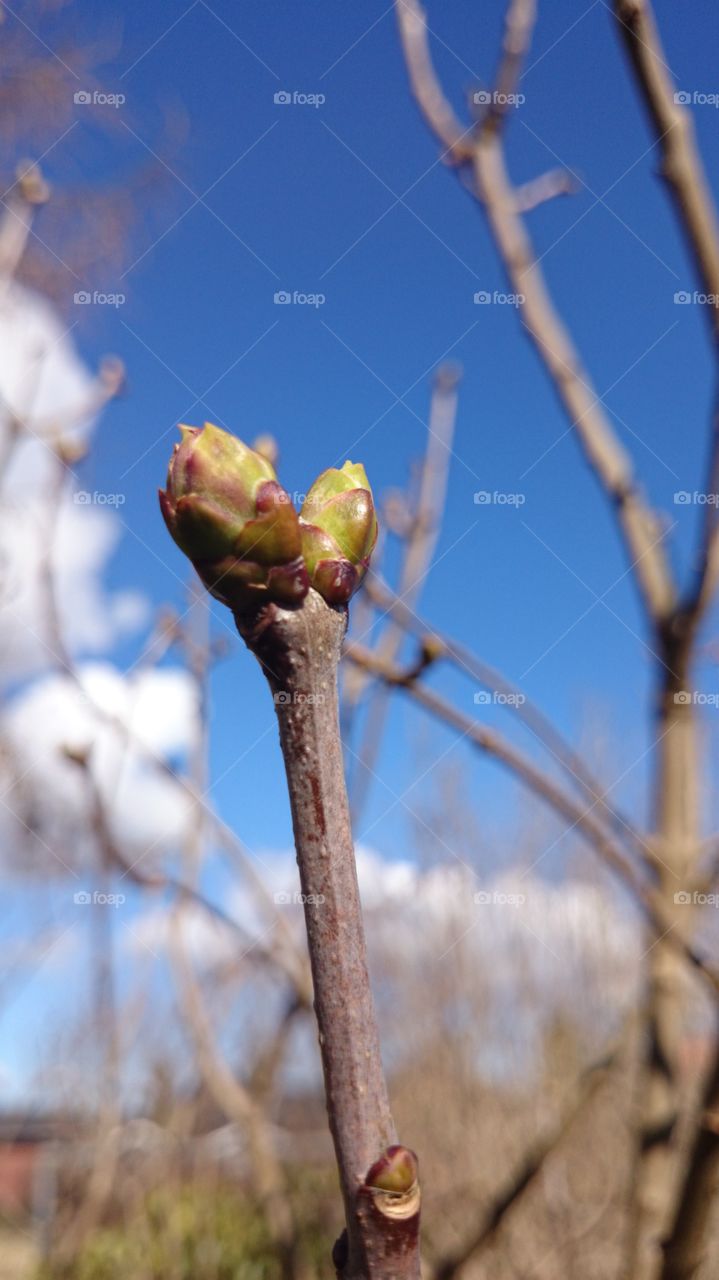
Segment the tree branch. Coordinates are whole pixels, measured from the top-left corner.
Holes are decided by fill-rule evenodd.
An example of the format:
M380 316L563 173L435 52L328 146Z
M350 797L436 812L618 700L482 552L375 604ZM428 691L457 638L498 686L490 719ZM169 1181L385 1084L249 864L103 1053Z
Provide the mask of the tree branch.
M420 474L417 495L412 507L405 541L404 556L399 578L398 594L411 604L417 600L429 569L440 532L445 503L457 405L458 370L449 364L439 368L435 376L430 408L426 448ZM388 689L380 687L370 701L361 745L358 753L360 768L352 792L354 819L361 813L378 754L388 707ZM390 623L378 641L377 652L385 662L394 660L402 644L403 630L390 615Z
M471 159L475 185L473 193L485 212L503 263L515 292L523 297L522 322L544 364L578 438L587 461L616 511L631 567L648 617L655 625L671 616L676 594L669 566L661 545L661 529L656 515L646 506L633 475L631 460L619 441L547 291L542 272L517 207L516 194L507 175L499 130L491 126L491 114L472 142ZM429 53L426 25L419 0L396 0L396 9L411 85L421 110L440 140L444 140L437 128L433 105L440 91Z
M715 299L706 311L714 340L719 339L719 225L711 194L695 142L691 113L675 99L674 84L671 78L649 0L615 0L614 7L617 23L631 62L636 81L655 132L662 156L661 173L675 202L680 224L695 262L705 293Z
M697 1118L688 1170L677 1208L675 1133L681 1102L677 1062L684 992L671 968L660 955L652 957L649 1010L651 1058L646 1064L644 1094L657 1102L663 1119L659 1135L650 1127L643 1137L635 1190L636 1224L631 1276L651 1280L661 1274L674 1280L696 1274L707 1240L710 1196L719 1166L717 1137ZM614 15L661 153L661 172L674 205L676 215L707 299L705 309L714 351L719 347L719 221L695 140L692 116L677 98L649 0L614 0ZM662 856L671 871L693 879L698 853L699 814L696 717L692 706L676 706L677 690L669 678L661 692L660 723L662 727L655 804ZM664 642L681 689L691 689L691 667L698 628L715 594L719 573L719 522L712 497L719 485L719 419L715 402L706 486L707 499L694 584L665 631ZM714 1077L708 1083L716 1105L719 1098L719 1057ZM666 897L675 886L664 876ZM671 1238L665 1252L662 1247L668 1234Z
M171 955L182 1011L194 1043L201 1076L214 1100L229 1119L240 1123L247 1132L253 1179L280 1263L282 1280L296 1280L295 1226L282 1165L274 1148L269 1122L261 1107L231 1070L217 1046L196 978L191 967L182 935L180 918L176 909L171 916Z
M717 505L719 501L719 388L714 398L705 494L706 500L695 580L685 612L692 640L713 599L719 582L719 511Z
M654 873L655 865L649 843L624 814L608 802L598 779L594 778L585 762L564 738L556 727L519 687L497 670L477 657L472 651L432 627L421 618L371 570L365 584L365 591L377 605L395 619L400 627L432 646L434 659L445 658L484 688L502 696L507 709L521 719L530 731L546 748L589 802L600 810L620 837L629 839L650 872Z
M526 213L559 196L573 194L577 189L577 182L568 171L561 169L553 169L536 178L528 181L515 189L515 208L518 213Z
M441 88L429 55L425 14L420 5L411 0L396 0L400 34L413 92L430 127L445 148L451 162L460 164L471 157L472 145L467 136L473 131L473 126L463 129Z
M690 111L676 100L673 81L666 63L660 37L649 0L615 0L614 9L619 31L627 51L637 85L648 113L662 155L661 172L674 203L680 228L684 235L707 299L705 308L715 349L719 346L719 222L712 195L695 141L694 127ZM697 585L692 595L688 609L695 627L713 596L719 577L719 530L716 508L709 502L706 507ZM719 484L719 427L715 408L706 494L716 492Z
M714 1045L714 1056L701 1096L685 1173L679 1191L676 1216L669 1238L664 1245L664 1261L661 1280L690 1280L699 1275L711 1246L711 1225L714 1220L719 1172L719 1039Z
M507 11L502 53L487 117L483 124L484 128L500 129L503 125L512 96L516 91L536 20L536 0L510 0Z
M104 804L93 775L88 755L84 752L66 751L65 756L82 769L85 777L90 814L89 821L102 858L108 867L113 866L125 877L141 888L153 891L169 891L185 902L192 902L239 937L245 955L253 954L291 980L298 1002L304 1008L310 1008L311 992L308 981L292 967L278 949L273 950L260 939L254 938L229 914L220 906L209 899L194 885L164 873L146 872L140 869L138 862L130 862L118 846L110 830Z
M335 1263L344 1280L419 1280L419 1191L416 1181L400 1202L373 1182L374 1167L396 1140L382 1066L376 1018L367 969L366 950L343 766L338 718L337 669L346 623L346 610L331 608L312 590L300 608L292 610L269 604L250 620L237 616L238 631L260 662L274 698L289 790L313 980L328 1112L344 1199L347 1239L336 1248Z
M432 1267L431 1280L453 1280L469 1262L476 1260L478 1255L494 1243L510 1211L519 1206L541 1175L548 1159L555 1153L590 1100L607 1078L610 1060L591 1067L584 1075L580 1084L579 1097L551 1134L541 1137L527 1154L514 1175L495 1197L489 1209L484 1215L479 1229L463 1245Z
M470 719L434 692L415 680L415 671L407 673L396 667L388 667L381 663L372 652L355 643L346 647L347 658L365 665L383 679L405 692L432 714L459 732L477 748L491 755L512 772L561 816L569 821L633 892L659 940L676 952L704 977L715 995L719 994L719 973L697 953L676 929L676 921L666 907L663 899L653 886L644 882L600 822L593 816L591 808L584 810L531 761L496 732Z

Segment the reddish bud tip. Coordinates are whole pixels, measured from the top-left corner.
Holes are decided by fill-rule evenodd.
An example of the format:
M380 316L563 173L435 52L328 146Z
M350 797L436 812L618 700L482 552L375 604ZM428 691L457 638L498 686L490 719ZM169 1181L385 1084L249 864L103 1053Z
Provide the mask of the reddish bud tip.
M364 1183L369 1187L398 1194L409 1193L418 1181L418 1159L414 1152L400 1145L394 1145L387 1148L384 1154L370 1169Z

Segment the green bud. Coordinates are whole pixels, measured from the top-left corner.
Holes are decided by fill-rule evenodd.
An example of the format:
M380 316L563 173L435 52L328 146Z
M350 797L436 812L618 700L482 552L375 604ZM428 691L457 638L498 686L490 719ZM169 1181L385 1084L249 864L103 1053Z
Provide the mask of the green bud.
M373 1189L399 1194L408 1193L414 1188L418 1180L418 1161L416 1155L409 1149L399 1145L395 1145L387 1148L384 1154L370 1169L365 1180L365 1185Z
M318 477L306 497L300 516L303 554L312 586L332 605L346 604L360 585L368 569L370 558L376 542L378 529L372 495L364 468L361 464L346 462L341 469L328 469Z
M285 604L298 604L308 592L309 582L302 558L299 520L287 494L277 481L273 467L267 459L224 430L207 423L201 428L181 426L182 441L175 446L169 467L166 490L159 492L161 510L171 536L192 562L203 582L215 597L239 612L270 599Z

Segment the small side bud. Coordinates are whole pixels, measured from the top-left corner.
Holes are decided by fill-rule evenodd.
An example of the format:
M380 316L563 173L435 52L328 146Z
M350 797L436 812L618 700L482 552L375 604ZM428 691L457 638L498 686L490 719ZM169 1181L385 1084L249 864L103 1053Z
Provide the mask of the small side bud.
M359 587L367 571L377 538L378 527L372 494L363 465L346 462L341 469L328 469L319 476L307 494L300 516L303 554L312 586L332 605L345 605Z
M367 1186L391 1192L402 1193L409 1192L418 1180L418 1161L414 1152L400 1145L393 1145L388 1148L383 1155L370 1169L365 1180Z
M373 1164L365 1178L365 1192L371 1196L375 1209L385 1217L408 1225L412 1219L416 1231L421 1202L418 1159L414 1152L400 1144L388 1147L380 1159Z

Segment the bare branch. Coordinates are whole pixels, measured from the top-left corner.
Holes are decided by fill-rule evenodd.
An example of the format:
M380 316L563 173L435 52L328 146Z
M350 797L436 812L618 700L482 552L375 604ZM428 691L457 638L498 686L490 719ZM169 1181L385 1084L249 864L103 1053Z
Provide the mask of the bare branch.
M711 1229L716 1206L716 1193L719 1176L719 1040L714 1046L714 1058L702 1093L686 1170L679 1193L677 1211L670 1237L664 1246L664 1263L661 1280L689 1280L699 1275L711 1246Z
M15 276L25 251L36 209L47 201L50 192L38 164L26 163L18 167L16 181L3 201L4 208L0 224L0 287L5 290Z
M546 1163L562 1144L575 1122L608 1076L611 1059L589 1068L580 1082L579 1097L551 1134L542 1137L527 1154L512 1178L496 1196L488 1211L484 1214L480 1227L460 1248L432 1267L431 1280L454 1280L467 1264L476 1260L478 1255L495 1242L510 1211L521 1205L527 1193L534 1187L544 1170Z
M527 213L559 196L573 194L577 191L577 182L568 171L561 169L552 169L546 173L515 188L515 208L518 213Z
M85 778L90 814L90 827L95 837L102 862L108 867L115 867L119 872L141 888L153 891L168 891L175 894L182 903L192 902L233 933L239 936L244 955L255 958L287 975L287 970L276 951L266 945L262 938L255 938L246 932L240 924L220 906L209 899L194 885L165 874L143 871L138 863L129 861L118 846L110 830L104 805L91 770L90 761L86 753L72 751L64 754L82 769ZM311 990L310 985L293 982L298 1002L305 1008L311 1007Z
M378 606L391 615L403 629L431 645L435 659L445 658L483 687L504 696L507 709L521 719L532 733L547 749L592 806L597 808L607 819L620 837L629 839L649 870L654 872L655 864L652 850L647 840L619 810L608 802L601 784L591 773L585 762L562 736L557 728L517 685L465 647L437 630L421 618L371 570L364 589Z
M248 949L266 957L281 968L294 987L300 1000L306 1005L311 1001L311 983L307 965L287 922L277 910L267 887L253 864L252 858L237 835L222 819L190 779L179 774L165 760L150 749L144 741L136 736L120 716L108 711L89 696L72 657L65 647L55 596L53 567L49 554L41 569L46 611L51 634L50 648L59 670L69 678L90 704L99 721L117 732L122 742L129 746L162 775L170 778L184 796L200 809L204 820L252 886L256 899L266 915L271 915L276 931L273 948L268 950L261 942L246 939ZM141 868L141 859L128 864L112 841L110 845L113 859L126 875L148 888L167 887L188 896L236 931L241 927L220 909L211 903L188 884L144 873ZM55 502L59 502L64 477L58 475ZM50 537L46 543L50 549L54 542Z
M411 0L396 0L396 8L403 49L413 92L430 127L445 148L449 158L454 163L462 163L471 158L472 148L468 136L473 127L463 129L441 88L429 55L425 14L420 5Z
M686 961L705 978L715 995L719 992L719 973L697 953L676 929L676 921L666 907L662 896L638 876L634 868L600 822L593 816L592 809L583 809L532 762L496 732L470 719L434 692L415 680L415 673L382 664L372 652L355 643L345 649L349 659L363 664L383 679L405 692L433 715L455 729L474 746L498 760L583 836L632 891L657 937Z
M409 517L403 561L399 577L399 595L411 606L417 601L429 569L440 532L445 503L457 407L457 390L460 374L455 366L443 365L436 371L430 407L426 448L419 479L418 492ZM354 816L361 812L378 755L387 712L389 691L385 686L376 691L371 701L366 720L363 742L358 753L359 767L352 796ZM402 642L403 630L392 619L377 644L377 653L384 661L394 661Z
M484 208L502 260L515 292L524 298L521 311L523 325L541 357L580 442L586 459L616 510L629 559L649 620L657 625L672 614L676 595L671 572L661 544L662 532L657 516L646 506L634 478L630 458L621 445L547 291L542 272L517 207L516 195L507 175L499 130L486 126L475 136L472 154L476 198ZM419 0L396 0L400 29L411 28L410 57L407 53L408 39L402 37L412 86L420 108L437 135L443 140L434 123L431 104L439 91L427 44L427 30Z
M615 0L614 7L617 22L631 61L637 83L652 123L662 155L662 174L675 201L681 227L684 232L706 294L714 298L707 307L707 315L715 340L719 335L719 225L711 194L695 142L691 115L677 100L649 0Z
M614 8L618 26L630 59L635 79L651 121L662 156L661 174L673 199L680 227L685 237L707 299L705 309L715 347L719 340L719 222L712 195L696 143L691 113L677 98L654 17L650 0L615 0ZM696 626L714 594L719 578L719 531L716 508L709 502L706 508L697 585L692 595L689 611ZM719 484L719 429L716 408L706 493L715 493Z
M719 580L719 393L717 390L713 407L708 466L705 490L706 502L695 582L686 611L692 632L695 633L715 594Z
M312 589L300 608L292 610L269 604L251 619L236 617L239 631L262 666L274 698L287 777L304 906L328 1112L344 1200L347 1236L335 1251L335 1265L344 1280L419 1280L419 1188L414 1178L401 1204L387 1201L373 1181L376 1164L396 1142L381 1059L378 1030L367 969L366 950L344 774L338 718L337 669L346 623L346 610L330 608Z
M176 910L171 915L171 954L178 992L184 1017L193 1039L202 1078L215 1101L228 1118L240 1123L247 1132L253 1179L280 1262L283 1280L293 1280L296 1274L295 1257L295 1230L284 1171L274 1148L270 1124L262 1109L232 1071L220 1052L205 1010L201 992L189 962L182 935L180 916Z
M536 0L510 0L507 11L502 54L487 118L483 124L483 128L500 128L506 117L512 96L516 91L536 20Z
M477 189L514 291L523 297L521 321L542 359L579 440L588 463L617 512L630 565L640 591L649 620L657 624L671 615L675 602L675 590L662 545L662 529L659 519L645 504L634 477L631 460L618 439L574 347L570 336L555 310L524 224L515 210L516 201L507 173L499 139L486 134L475 150L475 173Z

